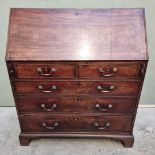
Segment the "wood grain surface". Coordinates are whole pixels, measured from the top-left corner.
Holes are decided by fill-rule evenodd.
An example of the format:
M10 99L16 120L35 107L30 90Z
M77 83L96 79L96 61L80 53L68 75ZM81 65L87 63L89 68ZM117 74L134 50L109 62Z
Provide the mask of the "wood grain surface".
M39 61L48 60L115 60L143 60L148 59L147 52L146 37L145 33L144 10L142 9L11 9L10 19L10 23L8 39L6 60L41 60Z
M123 97L116 98L108 97L110 98L102 97L98 97L94 96L96 97L63 97L43 98L24 98L18 98L16 99L18 108L19 108L20 114L33 113L43 113L48 115L51 114L71 113L91 113L100 114L98 113L107 114L130 114L134 113L135 110L136 98L121 98ZM45 107L40 106L44 103ZM98 104L101 107L97 107ZM111 105L111 107L107 106Z
M137 96L138 94L141 83L140 81L114 81L107 81L109 82L101 81L53 81L49 82L39 81L35 82L33 81L29 82L31 81L20 82L19 81L15 82L15 90L17 94L35 94L39 96L42 95L54 96L57 95L93 95L91 94L99 95L103 95L108 96L112 95L123 96ZM98 86L100 86L106 91L110 91L108 92L102 92L102 91L97 89ZM38 89L38 86L42 86L43 88L42 90ZM112 86L115 88L112 90L110 90L111 85ZM53 86L57 88L53 90L52 88ZM51 92L46 92L46 91L50 91Z
M118 133L128 133L132 130L131 129L132 116L92 116L72 115L48 115L39 115L39 118L38 115L24 115L26 116L21 116L22 123L21 130L24 132L49 132L90 132L88 131L95 132L101 132L105 133L109 132ZM46 123L48 127L49 126L53 126L53 125L56 121L58 124L58 126L53 129L46 129L48 128L42 126L42 123ZM104 127L106 123L110 123L110 126L104 129L99 129L93 125L95 124L93 123L97 123L101 126L99 127Z

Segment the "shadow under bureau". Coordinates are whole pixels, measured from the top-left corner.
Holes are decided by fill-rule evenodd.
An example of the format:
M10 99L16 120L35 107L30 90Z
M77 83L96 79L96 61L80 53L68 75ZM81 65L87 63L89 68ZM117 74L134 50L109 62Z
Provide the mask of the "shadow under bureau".
M144 11L143 9L11 9L7 45L6 61L15 101L21 130L19 138L21 145L28 145L32 139L44 137L103 137L121 141L125 147L132 147L134 141L133 128L137 109L145 74L148 61Z

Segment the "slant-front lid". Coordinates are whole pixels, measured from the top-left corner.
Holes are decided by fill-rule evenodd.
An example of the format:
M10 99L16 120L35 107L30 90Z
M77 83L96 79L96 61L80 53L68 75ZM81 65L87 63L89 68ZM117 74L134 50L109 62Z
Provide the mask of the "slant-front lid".
M6 60L39 60L45 61L48 60L91 60L144 60L148 59L147 53L146 40L145 28L144 9L11 9L7 48Z

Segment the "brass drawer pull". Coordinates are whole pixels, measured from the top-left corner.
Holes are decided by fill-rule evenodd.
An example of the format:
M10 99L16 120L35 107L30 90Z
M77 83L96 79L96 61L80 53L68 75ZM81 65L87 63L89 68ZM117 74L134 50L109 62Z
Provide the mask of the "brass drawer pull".
M110 77L114 76L114 74L119 70L115 67L113 68L107 67L106 67L104 72L104 69L100 68L99 69L100 73L102 73L102 76L106 77Z
M96 104L96 108L101 111L107 111L108 109L112 109L112 105L110 104L109 104L103 108L100 108L102 107L98 104Z
M110 128L110 123L104 123L106 124L102 127L98 124L100 123L95 122L97 123L94 123L94 125L97 129L102 130L104 130L108 128L109 126Z
M109 93L116 88L112 85L110 86L99 86L101 85L97 86L97 90L98 90L103 93Z
M54 122L54 124L50 126L48 125L46 124L48 123L43 122L42 125L42 127L46 127L44 128L52 130L55 129L57 126L58 128L59 123L58 125L58 122Z
M52 86L51 89L52 90L44 90L44 87L41 85L39 85L38 88L41 92L46 93L50 93L57 89L57 87L56 86Z
M37 72L42 76L52 76L55 71L56 73L56 69L55 68L51 68L51 69L46 66L42 69L43 68L37 68Z
M44 104L39 105L41 106L41 109L42 107L44 111L50 112L54 110L57 106L58 105L54 104L49 108L46 108L46 105Z

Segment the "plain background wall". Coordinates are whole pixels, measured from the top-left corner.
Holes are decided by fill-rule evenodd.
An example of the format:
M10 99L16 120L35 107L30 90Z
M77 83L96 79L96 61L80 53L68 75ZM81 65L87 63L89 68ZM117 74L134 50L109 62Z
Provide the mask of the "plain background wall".
M11 7L18 8L142 8L140 7L145 8L146 15L147 31L148 35L149 55L150 59L144 84L142 94L140 101L140 104L144 104L148 105L151 104L155 104L155 81L154 83L155 77L155 50L154 52L155 46L155 0L0 0L0 106L14 106L14 102L12 94L8 76L6 68L5 59L5 54L6 42L8 25L9 15L9 10Z

